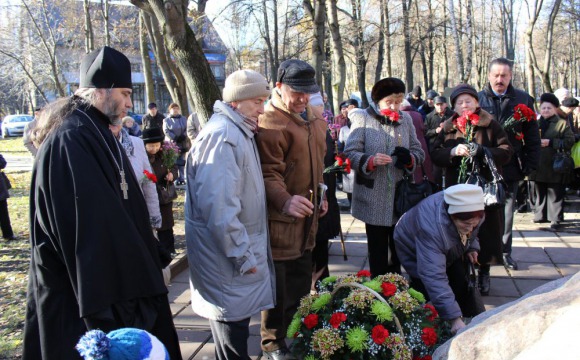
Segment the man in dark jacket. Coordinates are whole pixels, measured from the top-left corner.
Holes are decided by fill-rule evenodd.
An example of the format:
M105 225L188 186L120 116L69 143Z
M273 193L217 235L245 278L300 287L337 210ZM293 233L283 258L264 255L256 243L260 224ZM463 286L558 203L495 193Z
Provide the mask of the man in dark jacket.
M519 183L533 170L537 168L540 151L540 139L537 121L518 122L514 129L507 132L509 140L513 147L514 153L510 162L503 166L503 176L507 183L509 195L505 207L505 225L503 238L504 248L504 265L510 269L517 270L517 263L511 258L512 246L512 230L517 191ZM534 99L524 91L515 88L510 83L512 76L512 62L504 58L497 58L490 63L488 77L489 83L478 95L480 107L493 115L496 121L503 125L514 113L514 107L519 104L523 104L534 110ZM516 134L523 134L523 138L516 138Z
M434 111L434 103L435 97L439 96L439 94L434 90L428 90L426 94L426 99L424 103L418 109L418 111L421 115L424 121L425 120L427 115L433 111Z
M449 109L446 97L442 96L437 96L434 100L434 110L430 112L427 116L425 120L425 137L428 141L429 148L430 147L441 130L443 121L451 117L455 113L450 109Z
M158 112L156 103L150 103L148 106L148 113L144 116L142 121L143 123L143 129L156 128L154 127L161 128L163 127L164 114Z
M424 104L424 100L422 98L421 100L422 92L421 87L419 86L415 86L412 90L407 96L407 98L406 98L416 111L417 110Z

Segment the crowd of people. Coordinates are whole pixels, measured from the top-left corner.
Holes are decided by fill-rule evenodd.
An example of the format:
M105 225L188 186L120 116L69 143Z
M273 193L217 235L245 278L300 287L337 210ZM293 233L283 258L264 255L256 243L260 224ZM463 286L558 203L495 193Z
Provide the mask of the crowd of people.
M393 77L381 79L371 89L371 105L363 109L353 98L340 103L340 114L334 117L316 81L315 69L306 62L295 58L281 62L273 89L263 75L251 70L237 70L226 78L222 99L215 102L210 120L202 127L195 112L186 120L178 103L169 104L167 118L150 102L142 128L126 115L132 107L131 68L126 56L108 46L85 55L81 63L79 88L74 95L47 105L25 139L33 146L35 158L31 190L31 258L23 359L78 359L75 343L89 330L112 331L128 327L146 330L165 346L170 359L182 359L167 297L168 266L175 251L173 207L177 186L185 185L185 234L193 311L209 320L217 359L247 359L250 317L261 313L261 347L264 359L294 359L286 344L286 331L303 297L316 289L316 283L328 275L328 241L340 233L340 211L336 195L339 181L347 194L352 215L365 223L371 276L406 272L414 288L423 292L455 333L466 325L462 319L483 312L468 293L467 274L477 267L481 295L490 294L490 265L499 264L517 270L512 254L512 225L521 189L532 189L523 200L533 206L534 222L549 222L556 230L564 219L563 198L574 174L554 174L552 164L557 151L569 151L578 138L577 100L566 95L562 102L555 94L542 94L539 105L540 116L526 121L513 121L519 104L535 109L534 99L511 84L512 62L499 57L490 63L487 86L481 91L465 83L452 88L447 98L430 89L423 101L421 87L415 87L407 96L405 82ZM395 211L396 183L407 177L435 183L439 191L401 215ZM484 181L494 181L494 169L504 176L507 199L504 206L485 206L483 186L465 183L471 169L477 169ZM323 173L339 155L349 159L353 172L348 174ZM12 236L1 221L4 238ZM171 162L166 154L176 152Z

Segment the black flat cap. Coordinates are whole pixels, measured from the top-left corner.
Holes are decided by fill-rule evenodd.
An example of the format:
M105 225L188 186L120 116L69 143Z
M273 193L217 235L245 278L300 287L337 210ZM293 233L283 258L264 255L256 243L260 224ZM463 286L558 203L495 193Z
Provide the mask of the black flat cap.
M471 85L465 84L460 84L453 88L452 92L450 96L451 105L454 109L455 103L458 97L463 94L467 94L470 95L475 98L475 100L479 101L478 96L477 90L473 87Z
M426 94L426 98L429 99L433 99L438 96L440 95L434 90L428 90Z
M437 104L446 103L447 101L446 97L442 96L436 96L434 99L434 103Z
M376 105L382 99L390 95L395 94L405 94L405 85L403 81L397 78L390 77L388 78L384 78L378 81L373 87L371 91L371 98Z
M320 91L320 87L316 84L315 75L315 69L310 65L304 61L296 59L290 59L281 63L278 70L277 82L285 84L291 87L294 91L312 94Z
M411 93L416 96L420 97L422 94L422 90L420 86L415 86L412 90L412 92Z
M566 107L570 108L577 107L580 105L580 103L576 98L572 97L568 97L563 100L561 104Z
M150 109L157 108L157 107L156 103L153 102L148 104L148 109Z
M359 106L358 101L355 99L347 99L340 104L340 108L344 108L349 106L352 105L353 105L358 108Z
M110 47L107 46L93 51L83 57L80 67L80 75L79 88L132 88L131 71L131 67L130 62L126 56L120 52Z
M552 93L545 93L540 96L540 104L546 102L550 103L556 107L560 107L560 103L557 97Z

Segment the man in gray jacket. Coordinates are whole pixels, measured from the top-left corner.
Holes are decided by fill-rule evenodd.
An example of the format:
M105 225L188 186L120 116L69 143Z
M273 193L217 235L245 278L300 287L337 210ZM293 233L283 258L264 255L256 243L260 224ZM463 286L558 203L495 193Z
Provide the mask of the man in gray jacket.
M411 278L411 286L425 295L432 303L442 319L450 321L453 334L465 326L461 316L474 316L484 311L468 294L468 286L466 275L469 262L476 263L480 248L477 236L479 228L484 219L483 191L478 185L460 184L448 188L427 198L403 215L395 227L394 236L395 246L399 259Z
M247 343L251 315L273 308L275 300L274 267L268 238L266 198L259 155L254 137L258 129L257 117L264 112L264 103L270 94L270 88L265 78L257 72L249 70L238 70L226 78L222 101L216 101L213 116L199 134L187 161L187 183L185 211L185 228L192 293L192 308L199 315L209 319L217 360L249 359Z

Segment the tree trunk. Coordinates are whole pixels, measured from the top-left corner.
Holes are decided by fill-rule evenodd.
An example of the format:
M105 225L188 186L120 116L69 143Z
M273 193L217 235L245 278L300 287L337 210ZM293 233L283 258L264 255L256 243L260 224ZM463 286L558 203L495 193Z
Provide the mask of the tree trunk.
M329 12L329 28L332 40L332 49L334 64L337 74L333 83L332 91L334 100L334 108L335 114L338 114L340 110L338 107L344 98L344 94L346 78L346 65L344 56L342 40L339 28L337 4L337 0L328 0Z
M391 42L390 21L389 12L389 8L388 6L389 0L384 0L385 29L386 29L385 35L386 39L385 40L385 47L387 62L387 77L391 77L393 72L392 69L392 63Z
M457 66L457 70L458 74L457 78L460 82L463 78L464 70L463 56L462 52L460 36L457 24L455 13L454 4L453 0L449 0L449 8L451 24L451 28L453 36L455 43L456 53L455 51Z
M465 57L466 55L466 60L464 72L462 75L462 83L468 83L471 75L473 56L473 42L474 44L473 35L473 30L472 7L472 0L466 0L467 7L466 10L466 27L467 47Z
M139 12L139 29L140 51L145 81L145 85L146 103L156 102L155 93L153 77L151 63L148 50L149 50L148 46L144 16L146 16L142 9Z
M197 0L198 7L197 10L198 12L203 14L205 13L206 5L208 0Z
M84 0L84 16L85 24L84 22L85 40L85 52L88 53L94 50L94 38L91 20L90 11L90 0Z
M367 60L365 56L364 45L364 35L362 26L361 11L361 0L351 0L353 14L352 16L356 32L354 45L355 49L356 57L357 83L361 98L361 107L365 108L369 106L369 103L366 94L366 66Z
M532 95L535 99L536 90L535 77L535 69L534 65L535 61L535 56L533 48L533 32L535 24L539 17L540 12L543 5L543 0L534 1L534 8L532 9L532 13L530 13L530 8L528 2L528 18L529 16L528 26L525 33L526 47L526 55L527 77L528 93Z
M446 7L444 3L443 6L444 17L443 28L443 53L444 69L443 90L445 90L448 86L449 88L449 66L447 48L447 22L448 24L447 17L447 5Z
M270 35L269 25L269 21L267 7L267 0L262 0L262 4L264 24L265 29L263 35L264 40L266 44L268 51L270 67L270 80L273 86L277 81L277 71L278 67L276 65L277 54L275 54ZM275 37L277 40L277 32Z
M405 0L401 0L402 4L403 18L403 28L404 44L405 66L405 79L407 90L413 88L413 67L411 49L411 36L410 29L409 16L410 8L412 4L412 0Z
M375 72L375 78L374 82L377 83L382 77L382 71L384 60L385 32L388 31L385 27L385 0L380 0L380 19L379 32L378 49L377 62Z
M428 1L429 20L428 21L428 62L429 66L428 73L428 79L429 83L426 85L428 89L434 89L435 85L434 80L434 60L435 52L433 40L434 27L433 22L434 16L431 1Z
M323 64L325 60L325 20L326 22L325 0L314 0L314 7L310 0L303 0L303 7L310 16L314 30L312 45L312 62L316 72L316 83L323 86Z
M162 29L166 46L184 77L184 81L187 85L187 90L202 124L206 123L213 113L213 105L216 100L221 99L221 92L216 82L202 49L187 21L187 0L167 2L160 0L130 0L131 3L153 14L157 19Z
M430 89L428 86L429 81L428 76L428 70L426 54L425 42L421 29L421 19L419 13L418 1L415 1L415 6L416 18L417 20L415 25L416 27L417 38L418 38L420 42L418 45L420 58L422 66L423 82L424 89L426 90Z
M109 0L101 0L101 9L103 17L104 26L105 32L105 44L106 46L110 46L110 42L109 19Z
M544 63L544 68L541 72L543 79L543 84L546 91L552 93L553 91L550 79L550 70L552 57L553 41L553 32L554 26L556 19L562 0L555 0L554 4L552 8L549 20L547 27L546 40L547 48L545 52Z

